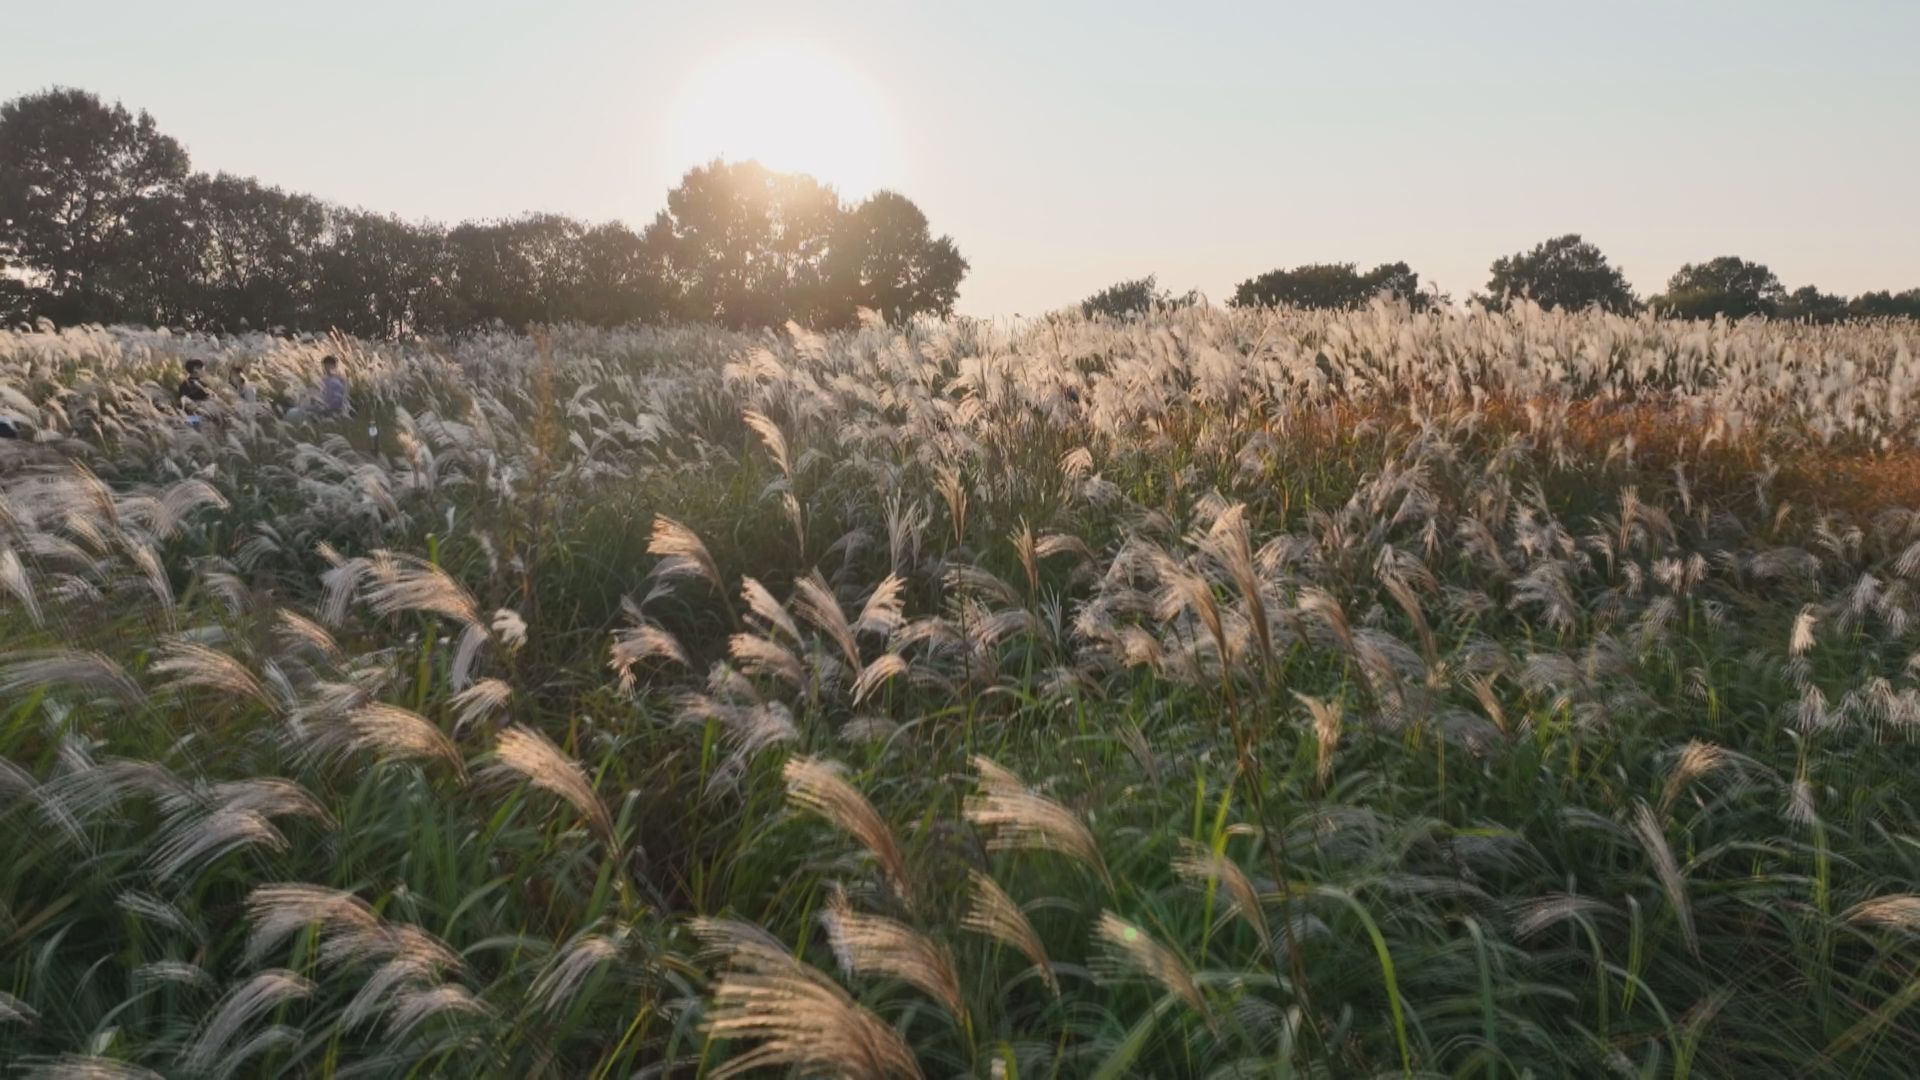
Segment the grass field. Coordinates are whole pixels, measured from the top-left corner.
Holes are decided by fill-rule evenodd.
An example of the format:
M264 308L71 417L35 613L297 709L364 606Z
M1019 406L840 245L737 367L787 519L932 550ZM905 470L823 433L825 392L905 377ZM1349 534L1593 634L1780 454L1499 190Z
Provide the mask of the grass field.
M1920 1055L1920 472L1915 325L1689 324L1591 314L1423 314L1382 306L1347 314L1190 309L1132 322L957 323L753 338L700 329L484 337L440 347L103 330L0 334L0 402L34 438L0 444L0 1059L54 1076L718 1076L755 1069L836 1076L1906 1076ZM301 423L229 402L196 431L159 407L186 356L249 364L263 400L302 395L327 351L346 359L358 416Z

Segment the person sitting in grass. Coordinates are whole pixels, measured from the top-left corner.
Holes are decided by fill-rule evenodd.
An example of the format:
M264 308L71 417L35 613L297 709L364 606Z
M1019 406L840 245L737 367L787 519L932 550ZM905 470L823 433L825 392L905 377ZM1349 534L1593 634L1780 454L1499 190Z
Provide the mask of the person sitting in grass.
M206 363L197 357L184 362L185 377L176 389L176 400L191 426L200 427L201 419L197 411L198 403L207 401L211 395L201 377Z
M323 415L348 416L352 414L347 383L341 372L341 363L335 355L326 355L322 361L323 375L320 390L319 410Z

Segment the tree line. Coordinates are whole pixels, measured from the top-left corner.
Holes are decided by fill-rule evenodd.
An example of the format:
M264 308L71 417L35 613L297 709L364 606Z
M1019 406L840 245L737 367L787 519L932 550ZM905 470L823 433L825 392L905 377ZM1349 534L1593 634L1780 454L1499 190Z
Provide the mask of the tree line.
M822 329L850 325L865 308L892 319L949 314L968 265L949 236L932 236L926 216L902 194L884 191L853 204L810 176L774 172L754 162L714 162L688 171L645 230L542 213L448 227L334 204L245 177L194 172L187 151L149 116L77 89L55 88L0 104L0 324L47 318L57 323L124 322L226 332L242 330L327 331L385 337L568 321L607 326L666 320L710 321L743 328L796 322Z
M1649 309L1665 317L1700 319L1764 316L1779 319L1825 323L1864 318L1901 317L1920 319L1920 290L1868 292L1849 299L1807 285L1789 293L1769 267L1731 255L1684 266L1669 279L1665 291L1643 300L1634 293L1624 275L1594 244L1570 233L1493 261L1487 291L1469 298L1484 307L1499 309L1525 296L1547 309L1597 307L1622 315ZM1270 271L1240 283L1227 303L1241 307L1287 306L1316 309L1355 309L1382 295L1397 297L1419 310L1450 301L1445 294L1424 286L1405 262L1394 262L1361 272L1354 263L1312 264ZM1196 302L1196 293L1176 297L1152 276L1116 284L1083 300L1080 310L1087 315L1123 316Z

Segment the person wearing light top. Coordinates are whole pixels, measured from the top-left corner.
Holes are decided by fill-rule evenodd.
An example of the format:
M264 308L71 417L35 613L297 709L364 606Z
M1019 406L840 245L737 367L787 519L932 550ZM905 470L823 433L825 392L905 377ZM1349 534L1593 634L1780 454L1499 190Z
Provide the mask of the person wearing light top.
M340 372L340 362L336 356L328 355L322 361L323 377L321 381L319 411L324 414L336 416L348 416L352 412L348 396L347 382Z

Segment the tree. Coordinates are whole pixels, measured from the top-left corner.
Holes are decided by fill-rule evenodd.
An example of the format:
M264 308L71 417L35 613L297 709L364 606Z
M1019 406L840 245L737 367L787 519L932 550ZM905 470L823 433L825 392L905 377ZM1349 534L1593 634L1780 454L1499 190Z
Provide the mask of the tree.
M1198 294L1194 290L1178 297L1169 290L1157 289L1157 275L1149 275L1143 278L1119 282L1087 298L1079 307L1085 317L1103 316L1118 318L1141 314L1156 310L1190 306L1198 302Z
M1902 317L1920 319L1920 287L1896 294L1885 290L1863 293L1848 304L1848 316L1862 318L1895 318Z
M331 210L330 241L320 253L317 303L324 323L350 333L370 337L392 337L454 328L455 306L450 292L452 277L445 230L435 225L410 223L395 217L339 208Z
M667 299L661 273L661 255L641 236L619 222L610 222L584 230L577 238L576 284L559 306L559 313L564 319L600 326L619 326L658 319L665 315Z
M826 263L827 294L812 310L818 325L850 324L858 308L870 309L897 323L922 313L943 316L950 314L961 282L969 266L950 237L932 238L925 214L905 196L882 190L841 216L832 233Z
M161 134L149 113L132 114L121 105L108 106L95 95L78 90L57 88L0 104L0 262L44 297L45 312L68 321L118 318L125 309L152 306L136 294L123 270L140 263L152 264L152 253L139 251L141 210L151 199L178 194L190 169L187 153L174 139Z
M1808 285L1795 290L1781 301L1775 313L1776 317L1784 320L1820 323L1830 323L1844 320L1848 315L1848 301L1841 296L1821 292L1816 286Z
M1422 310L1437 298L1420 291L1419 276L1402 261L1378 266L1362 275L1353 263L1309 264L1290 269L1276 269L1238 284L1230 303L1234 306L1286 306L1313 309L1347 310L1362 307L1381 294L1397 297Z
M515 329L564 320L569 297L581 282L580 241L587 228L579 222L557 214L534 214L501 221L463 224L448 233L453 292L461 325L484 325L498 322Z
M1670 278L1666 292L1649 301L1661 314L1679 318L1708 319L1720 316L1731 318L1774 314L1786 294L1776 275L1765 266L1733 256L1722 256L1700 264L1686 264Z
M1519 297L1529 297L1544 308L1581 310L1594 305L1613 313L1629 313L1639 306L1622 272L1611 266L1599 249L1576 234L1568 234L1539 243L1530 251L1501 257L1492 264L1488 290L1497 305Z
M196 322L205 328L232 331L245 327L302 330L327 329L314 303L329 222L328 208L316 198L262 185L254 180L223 173L212 177L197 175L188 183L185 202L188 225L198 245Z
M648 229L645 237L663 256L667 288L681 314L694 320L718 322L735 327L779 325L790 319L809 320L826 301L824 260L842 211L835 192L808 176L777 173L753 161L734 163L718 161L690 170L668 196L668 206Z
M949 314L968 265L949 237L932 238L925 215L905 196L883 191L848 210L831 189L808 175L775 173L756 162L716 162L689 171L668 197L668 206L642 236L648 249L659 257L669 302L681 317L739 327L779 325L790 320L820 327L847 325L864 306L897 321L920 313Z

